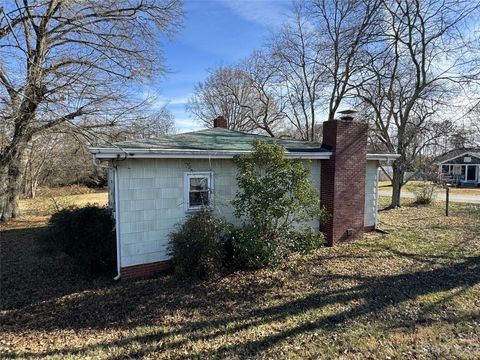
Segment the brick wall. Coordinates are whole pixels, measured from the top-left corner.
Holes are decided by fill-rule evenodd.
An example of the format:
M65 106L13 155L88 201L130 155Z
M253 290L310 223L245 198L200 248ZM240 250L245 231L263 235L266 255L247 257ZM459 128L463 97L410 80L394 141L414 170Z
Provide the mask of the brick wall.
M331 159L322 161L321 166L322 177L320 191L321 204L326 208L330 215L330 220L321 226L321 230L325 233L327 241L330 246L347 240L351 240L361 237L364 231L366 159L367 131L368 125L362 122L349 120L334 120L323 123L323 144L331 147L332 155Z
M152 276L156 274L169 272L171 270L172 266L170 261L162 261L158 262L131 266L121 268L121 273L122 279L126 279Z
M218 117L214 119L214 128L223 128L227 129L228 127L228 123L226 119L222 116L218 116Z

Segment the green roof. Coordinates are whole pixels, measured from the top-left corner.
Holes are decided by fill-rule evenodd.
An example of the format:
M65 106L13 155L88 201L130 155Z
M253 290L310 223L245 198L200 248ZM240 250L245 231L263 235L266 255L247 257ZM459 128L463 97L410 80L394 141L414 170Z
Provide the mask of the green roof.
M330 151L318 143L295 140L274 138L267 136L246 133L220 128L214 128L190 132L156 138L131 141L118 142L113 144L100 146L96 148L111 148L113 146L125 149L155 149L162 150L166 149L179 150L223 150L246 151L251 150L252 144L254 140L264 140L268 142L275 142L280 145L284 146L288 152L325 152Z

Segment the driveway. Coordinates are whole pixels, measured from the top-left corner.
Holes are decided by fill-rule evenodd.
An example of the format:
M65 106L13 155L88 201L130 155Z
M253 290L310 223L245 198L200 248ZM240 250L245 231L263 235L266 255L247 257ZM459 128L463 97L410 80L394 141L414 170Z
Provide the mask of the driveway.
M470 194L455 194L450 191L450 201L452 202L467 203L480 204L480 190L478 195ZM437 192L436 199L440 201L445 201L446 197L445 190L441 189L443 190ZM403 198L415 198L415 194L411 192L402 191L401 196ZM391 196L391 189L386 190L384 189L379 189L379 196Z

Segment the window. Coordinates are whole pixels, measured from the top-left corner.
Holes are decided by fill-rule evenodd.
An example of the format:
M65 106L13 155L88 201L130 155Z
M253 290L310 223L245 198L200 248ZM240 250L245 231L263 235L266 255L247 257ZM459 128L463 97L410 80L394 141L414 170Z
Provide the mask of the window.
M191 172L189 173L185 173L184 180L184 202L186 210L197 210L205 207L209 207L213 205L213 177L211 172Z

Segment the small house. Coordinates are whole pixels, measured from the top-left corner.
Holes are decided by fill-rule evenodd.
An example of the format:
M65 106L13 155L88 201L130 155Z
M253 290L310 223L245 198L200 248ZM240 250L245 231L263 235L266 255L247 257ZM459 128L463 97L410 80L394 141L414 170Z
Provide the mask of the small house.
M480 186L480 148L471 148L469 149L456 149L446 153L437 159L437 163L439 167L439 172L441 180L456 186L465 187L475 187Z
M170 267L167 252L168 237L175 225L183 220L187 214L206 206L211 207L216 215L224 217L230 222L238 224L231 203L237 191L236 178L236 168L233 161L234 156L252 152L252 142L259 139L273 141L270 137L228 130L226 120L219 116L214 122L213 128L148 140L128 141L90 148L95 164L109 167L109 203L114 212L116 223L118 277L131 277L147 275ZM328 223L320 224L317 220L310 224L315 230L324 232L329 245L361 237L365 231L374 229L377 224L378 175L379 161L392 161L398 156L391 154L367 154L367 123L346 118L325 122L323 126L323 143L319 143L282 139L274 140L286 148L286 157L304 162L311 170L312 184L318 189L321 203L331 215Z

